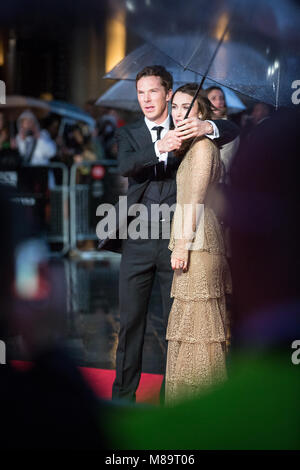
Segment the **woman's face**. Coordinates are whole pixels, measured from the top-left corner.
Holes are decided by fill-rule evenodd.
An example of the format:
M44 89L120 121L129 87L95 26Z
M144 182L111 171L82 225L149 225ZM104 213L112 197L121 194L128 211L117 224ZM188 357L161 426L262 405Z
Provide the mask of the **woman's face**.
M222 91L217 89L214 89L209 92L207 96L209 100L215 108L214 113L215 115L222 114L226 105L225 103L225 99L224 95Z
M184 118L187 111L192 101L192 96L186 93L179 92L174 93L176 94L173 96L172 107L172 118L176 128ZM201 117L199 114L199 107L197 101L196 101L193 106L189 114L189 117Z

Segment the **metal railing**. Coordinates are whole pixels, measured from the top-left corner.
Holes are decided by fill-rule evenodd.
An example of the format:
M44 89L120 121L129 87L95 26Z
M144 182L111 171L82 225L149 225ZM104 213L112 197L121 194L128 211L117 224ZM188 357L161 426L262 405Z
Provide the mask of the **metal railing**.
M62 256L69 253L82 257L98 257L102 259L106 254L97 250L97 243L96 226L99 220L96 216L96 210L99 204L104 203L114 204L118 199L119 195L125 192L128 180L118 175L116 160L99 160L91 162L74 163L70 169L63 163L51 163L47 165L32 166L28 165L23 166L13 171L0 171L0 181L6 180L6 183L16 186L19 190L18 201L25 206L31 206L34 211L35 206L42 205L42 216L47 212L47 222L44 232L51 249L51 254L55 256ZM18 179L26 179L26 171L30 176L30 171L42 170L47 172L45 189L36 194L29 183L24 190L24 185L19 189L18 184ZM103 167L105 174L99 177L91 174L94 166ZM89 241L91 246L86 250L82 245Z
M121 182L123 177L119 176L117 170L117 164L116 160L97 160L99 161L77 163L73 164L70 171L70 249L73 255L77 255L83 257L97 257L101 258L105 257L105 253L97 251L97 243L96 226L98 221L96 217L96 209L102 202L114 204L122 191L119 182ZM92 167L99 166L105 169L105 176L95 180L91 175ZM84 175L81 179L78 171L82 168L88 169L89 178ZM90 242L89 248L85 250L79 246L84 245Z
M45 237L51 248L51 254L55 256L61 256L65 254L69 251L69 197L68 170L67 166L62 163L54 163L46 165L24 165L16 169L7 171L3 170L0 171L0 180L15 187L19 191L15 201L34 212L35 216L41 225ZM37 191L34 187L36 182L40 187ZM60 180L59 184L56 183L56 179Z
M69 251L70 243L69 241L70 237L70 233L69 226L70 228L69 205L69 180L68 182L69 175L67 166L62 163L53 163L48 166L52 169L61 169L62 173L62 181L60 185L55 184L55 186L50 189L50 231L48 234L48 241L51 243L62 244L61 250L53 251L61 255L65 254Z

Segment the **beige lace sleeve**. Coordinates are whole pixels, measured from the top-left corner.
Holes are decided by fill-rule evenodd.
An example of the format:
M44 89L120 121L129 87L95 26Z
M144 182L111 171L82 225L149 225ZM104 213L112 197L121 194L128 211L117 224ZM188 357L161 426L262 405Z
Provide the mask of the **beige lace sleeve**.
M189 250L193 249L193 242L197 231L204 222L204 200L211 177L213 160L215 147L207 138L196 141L186 156L188 160L187 165L183 174L183 179L179 182L182 186L179 192L180 197L177 201L176 211L178 211L174 228L174 240L175 244L173 252L173 256L183 260L187 260Z

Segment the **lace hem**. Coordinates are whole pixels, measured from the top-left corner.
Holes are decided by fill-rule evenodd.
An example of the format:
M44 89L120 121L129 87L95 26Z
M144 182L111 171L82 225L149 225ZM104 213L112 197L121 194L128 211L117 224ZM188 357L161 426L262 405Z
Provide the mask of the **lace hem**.
M166 374L166 403L193 396L207 390L214 385L222 382L226 380L227 376L225 358L225 345L223 342L190 344L176 341L169 341Z

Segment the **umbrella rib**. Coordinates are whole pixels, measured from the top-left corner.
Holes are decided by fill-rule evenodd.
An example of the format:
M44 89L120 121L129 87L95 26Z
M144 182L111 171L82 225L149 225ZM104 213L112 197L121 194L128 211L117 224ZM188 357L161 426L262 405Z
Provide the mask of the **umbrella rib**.
M276 111L278 110L279 98L280 79L281 78L280 75L280 66L278 67L277 80L276 97L275 107Z

